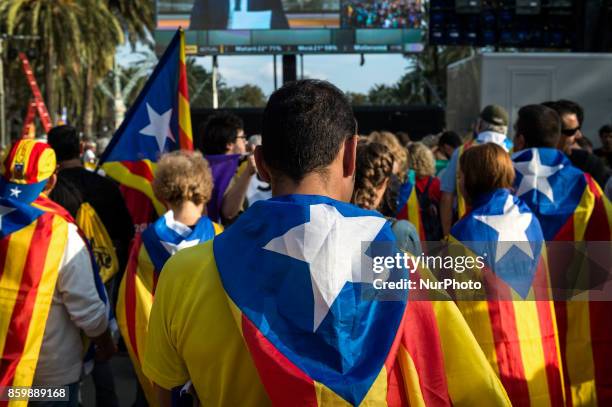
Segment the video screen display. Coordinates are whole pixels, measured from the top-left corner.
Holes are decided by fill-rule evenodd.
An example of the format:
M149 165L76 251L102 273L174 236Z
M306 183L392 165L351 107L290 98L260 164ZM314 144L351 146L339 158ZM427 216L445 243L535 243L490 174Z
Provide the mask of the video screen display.
M187 30L187 39L191 52L199 54L256 53L271 53L298 52L302 53L351 52L420 52L423 47L423 9L422 0L157 0L157 27L155 35L158 46L167 43L170 32L181 26Z

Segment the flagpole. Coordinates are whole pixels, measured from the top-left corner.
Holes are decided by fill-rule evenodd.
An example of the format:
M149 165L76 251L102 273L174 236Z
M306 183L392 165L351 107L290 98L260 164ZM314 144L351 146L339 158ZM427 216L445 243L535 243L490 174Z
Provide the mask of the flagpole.
M217 55L213 55L212 58L212 101L213 109L218 109L218 91L217 84L218 68L218 64Z

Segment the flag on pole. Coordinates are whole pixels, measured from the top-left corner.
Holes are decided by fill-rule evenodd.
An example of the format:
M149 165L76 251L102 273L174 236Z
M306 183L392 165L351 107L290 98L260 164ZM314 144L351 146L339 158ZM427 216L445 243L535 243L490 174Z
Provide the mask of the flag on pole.
M151 185L157 161L162 153L180 149L193 150L193 145L187 79L184 32L179 29L165 51L158 64L100 159L100 165L106 174L120 183L123 191L129 190L133 192L127 194L126 203L136 225L147 224L152 220L142 215L148 214L147 209L154 208L158 216L165 212L165 208L154 196Z

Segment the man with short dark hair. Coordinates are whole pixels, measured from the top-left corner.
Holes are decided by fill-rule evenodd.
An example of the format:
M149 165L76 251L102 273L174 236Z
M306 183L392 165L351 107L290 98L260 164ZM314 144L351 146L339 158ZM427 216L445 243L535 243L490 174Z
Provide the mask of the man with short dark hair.
M562 127L561 119L554 109L541 105L528 105L519 110L515 130L515 152L513 159L516 172L515 194L528 205L540 222L546 241L593 241L606 242L612 240L612 206L590 175L575 167L558 146L568 142L567 138L574 135L561 135ZM555 304L555 311L558 325L567 401L573 405L608 405L612 403L612 393L609 379L612 375L612 370L607 353L612 346L612 308L609 302L585 301L569 301ZM551 244L549 257L550 279L555 288L567 288L567 269L574 261L571 250L553 251L557 246ZM566 114L565 127L572 121L577 122L578 114L561 110Z
M212 155L229 155L238 154L242 156L242 162L223 194L223 198L220 210L221 219L224 224L231 223L245 208L246 193L252 178L256 171L254 158L252 154L246 156L246 138L243 121L237 116L228 112L221 112L211 115L201 129L196 140L196 146L205 156ZM219 181L215 179L218 188ZM216 198L213 196L213 203Z
M585 150L581 149L577 143L577 139L584 137L581 131L582 124L584 119L584 112L581 106L574 102L566 100L561 100L554 102L547 102L542 104L556 111L561 119L562 126L560 139L557 148L565 153L575 167L591 175L600 186L604 186L609 175L602 160Z
M117 184L109 179L84 168L80 158L81 145L77 130L73 127L65 125L52 128L48 135L48 142L56 154L59 168L58 175L58 184L50 196L53 200L68 209L73 217L77 217L78 206L73 203L69 198L71 194L63 191L62 184L71 184L70 190L77 189L81 194L83 201L91 205L104 225L114 245L119 262L119 269L121 273L127 263L129 244L134 234L133 223Z
M593 153L605 162L608 168L612 170L612 126L607 124L599 128L599 135L601 143L601 147L594 150Z
M380 301L364 294L372 287L367 259L372 255L366 247L395 241L388 221L376 212L364 210L349 204L353 191L356 161L357 127L350 103L339 89L324 81L306 80L289 83L272 94L264 112L262 142L255 152L259 173L272 186L273 198L256 202L229 228L211 242L183 250L170 259L160 274L150 320L143 372L158 385L161 405L170 406L170 389L191 380L197 394L210 405L252 406L267 405L305 406L358 405L404 405L421 404L510 405L505 392L453 302L406 301L406 291L400 291L394 301Z

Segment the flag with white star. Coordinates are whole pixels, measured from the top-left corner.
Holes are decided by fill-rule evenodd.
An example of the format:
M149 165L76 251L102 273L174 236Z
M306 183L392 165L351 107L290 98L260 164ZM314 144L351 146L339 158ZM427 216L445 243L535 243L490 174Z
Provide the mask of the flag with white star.
M476 198L471 204L472 209L452 228L449 251L456 257L470 258L475 265L480 257L483 267L473 266L461 273L462 280L478 281L483 284L484 296L474 299L457 289L454 294L459 308L492 366L499 376L513 405L533 405L539 403L551 405L563 405L564 396L558 334L550 289L548 267L543 253L545 249L544 238L538 220L527 206L522 201L505 189L499 189ZM536 376L534 372L547 372Z
M452 302L446 301L435 307L426 299L410 301L409 289L398 289L394 298L370 296L373 283L372 258L384 254L390 257L398 253L390 223L377 212L364 210L323 196L307 195L289 195L256 202L229 228L213 240L214 261L203 260L217 269L231 307L216 310L219 318L235 318L247 348L253 358L261 381L273 405L327 406L331 405L408 405L408 398L424 405L450 405L459 400L470 403L469 386L452 393L449 389L459 389L457 380L468 373L457 364L460 359L469 363L473 382L478 383L480 399L495 404L500 402L493 374ZM383 279L390 283L408 278L407 269L393 265ZM232 369L217 375L221 386L233 386ZM461 348L461 355L452 356L451 348ZM235 312L229 315L223 310L230 308ZM176 267L189 267L185 264L174 263Z
M184 45L184 31L178 30L143 89L126 115L125 119L115 134L100 159L100 164L105 173L119 182L123 187L138 191L142 194L136 194L137 199L125 199L136 224L147 223L150 219L141 219L152 203L159 216L165 211L163 206L154 196L151 185L157 160L164 153L180 149L193 150L192 136Z
M551 272L551 285L569 291L568 301L559 301L554 305L558 329L561 334L561 353L566 381L568 404L579 405L610 405L612 401L609 379L612 375L612 366L609 362L612 348L612 301L590 300L596 292L609 285L612 247L612 204L602 192L601 188L591 176L574 167L565 154L558 150L549 148L531 148L513 154L516 177L515 187L518 195L531 209L540 222L548 245L548 261ZM581 294L580 301L569 300L575 287ZM594 242L600 249L589 248L589 242Z
M146 343L148 322L158 279L165 264L172 256L181 250L194 246L212 239L223 230L221 226L213 222L206 216L201 217L195 225L189 226L175 220L173 211L168 211L154 222L141 234L137 235L132 248L126 269L120 284L117 302L117 322L144 393L150 404L155 405L156 395L152 384L141 372L143 352Z

